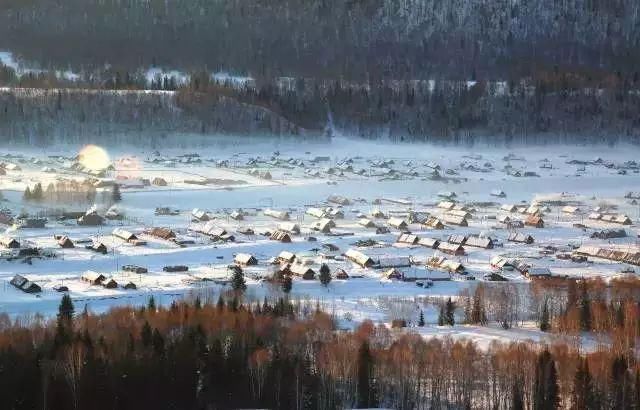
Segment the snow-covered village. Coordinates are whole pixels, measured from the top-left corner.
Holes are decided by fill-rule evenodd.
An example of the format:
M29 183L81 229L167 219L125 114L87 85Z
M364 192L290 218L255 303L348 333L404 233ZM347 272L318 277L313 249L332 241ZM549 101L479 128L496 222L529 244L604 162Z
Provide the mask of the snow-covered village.
M212 297L231 287L235 270L243 272L249 295L258 300L284 294L320 305L334 316L341 327L352 328L367 319L393 327L415 329L422 316L424 334L471 338L483 345L496 341L553 338L536 329L545 282L598 279L605 283L637 277L640 267L638 219L640 215L639 163L622 149L595 150L586 148L456 150L425 145L370 144L338 138L327 144L286 144L272 152L267 144L230 146L195 152L181 150L118 152L92 145L79 148L77 155L55 155L8 153L2 155L3 223L7 226L1 238L2 310L13 316L38 313L55 314L61 293L66 292L80 305L99 312L116 305L143 304L152 296L164 305L185 297ZM489 326L438 327L439 306L448 299L464 301L480 284L503 298L491 302ZM458 304L455 323L464 324L464 304ZM592 350L598 344L590 338L577 341Z
M504 1L490 0L241 0L0 0L0 410L232 410L640 410L640 15L639 0Z

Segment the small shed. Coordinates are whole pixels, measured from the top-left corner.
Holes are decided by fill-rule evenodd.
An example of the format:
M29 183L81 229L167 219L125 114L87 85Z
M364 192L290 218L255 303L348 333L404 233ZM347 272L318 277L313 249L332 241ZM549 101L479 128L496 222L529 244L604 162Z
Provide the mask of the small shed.
M168 185L167 181L163 178L159 177L155 177L152 181L152 185L164 187Z
M110 278L102 282L102 286L108 289L114 289L118 287L118 283L112 278Z
M445 228L445 224L439 219L434 217L430 217L425 223L424 225L429 228L439 230L441 230Z
M429 248L433 249L437 249L440 244L440 241L436 239L421 237L423 238L419 238L418 243L420 245Z
M465 254L465 250L464 249L460 244L456 244L444 242L441 242L438 247L438 250L444 253L452 255L461 256Z
M11 279L10 284L18 289L26 293L40 293L42 290L40 286L21 275L17 274Z
M283 222L278 225L278 230L284 231L291 234L299 234L300 232L300 226L297 224L293 222Z
M402 234L397 238L396 242L405 244L414 245L418 243L419 239L417 235L409 234Z
M488 237L473 236L469 236L466 241L465 245L468 246L476 247L486 249L493 249L494 247L494 243L492 239Z
M150 235L157 238L165 240L172 240L176 238L176 233L169 228L163 227L153 227L149 232Z
M108 251L106 246L103 243L99 242L95 242L91 245L87 245L86 249L91 250L98 253L107 254Z
M7 235L4 235L0 236L0 245L5 248L12 249L16 249L20 248L20 243L14 238Z
M81 226L102 226L105 222L105 218L99 215L95 212L91 212L81 216L77 221L77 224Z
M345 254L345 257L355 263L363 267L370 267L374 265L374 262L372 258L359 251L353 249L349 249Z
M544 223L543 219L539 216L533 214L529 216L528 216L525 221L525 225L537 228L542 228L544 227Z
M285 211L281 211L269 209L267 209L263 212L265 216L266 216L285 221L289 221L290 217L289 213Z
M444 222L448 224L466 227L468 226L468 222L467 219L461 216L446 214L444 217Z
M91 284L92 285L100 285L104 282L106 278L104 275L97 272L91 271L86 271L81 277L82 280Z
M281 230L277 230L272 233L271 232L270 239L272 240L279 241L285 243L289 243L292 241L289 233L285 231Z
M283 251L276 257L276 261L280 263L293 263L296 257L294 253L287 251Z
M324 233L330 233L331 229L331 228L335 227L335 222L331 219L325 218L323 218L317 221L316 221L311 225L311 229Z
M295 263L289 264L289 265L283 270L291 274L299 277L305 280L313 280L316 274L314 270L307 266L301 264Z
M518 232L513 232L511 233L510 233L507 239L508 241L513 242L521 243L530 244L534 243L534 238L530 235Z
M393 217L395 218L390 218L388 221L388 225L396 229L398 229L402 230L407 229L408 225L406 221L400 218L397 218Z
M234 258L234 262L240 265L246 266L257 265L258 261L253 255L244 253L237 253Z
M191 214L194 221L201 222L207 222L211 220L212 219L208 212L205 211L198 208L194 208L196 209L193 209Z
M358 220L358 224L364 227L369 228L375 228L376 226L376 224L372 221L370 219L362 218Z
M334 273L335 278L337 279L344 280L349 279L349 276L347 272L343 269L337 269Z
M58 238L57 241L58 244L61 248L66 249L74 248L75 246L73 242L68 236L65 235Z

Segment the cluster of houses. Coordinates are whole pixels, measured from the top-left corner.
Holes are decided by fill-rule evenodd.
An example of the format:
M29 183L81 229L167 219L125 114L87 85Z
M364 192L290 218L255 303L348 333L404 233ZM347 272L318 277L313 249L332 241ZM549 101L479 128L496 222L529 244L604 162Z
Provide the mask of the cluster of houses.
M81 277L82 280L88 283L93 286L101 286L107 289L115 289L120 286L115 279L106 277L106 276L100 273L92 271L86 271ZM132 290L138 289L134 282L128 282L122 286L123 289Z
M636 250L631 251L627 250L602 248L594 246L582 246L574 251L575 254L584 256L610 260L629 264L633 265L640 266L640 251Z

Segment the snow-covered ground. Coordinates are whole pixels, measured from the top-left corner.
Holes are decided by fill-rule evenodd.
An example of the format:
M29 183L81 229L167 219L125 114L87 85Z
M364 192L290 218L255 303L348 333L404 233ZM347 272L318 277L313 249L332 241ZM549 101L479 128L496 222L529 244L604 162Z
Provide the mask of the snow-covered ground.
M80 227L73 221L60 222L50 217L46 229L7 229L7 234L55 254L56 258L34 259L31 264L16 261L0 261L0 310L13 315L55 312L60 296L53 288L64 284L77 304L99 312L118 304L142 304L152 294L162 303L196 293L211 295L223 290L235 253L249 253L258 259L258 265L245 268L250 296L277 295L281 290L263 279L276 270L271 260L283 251L291 251L317 273L321 263L327 263L333 272L342 268L352 277L346 280L334 279L326 289L316 280L294 279L292 296L319 302L338 317L342 326L352 326L366 319L389 323L393 302L413 302L416 314L423 308L428 326L417 330L428 336L465 336L487 347L493 340L550 341L529 322L511 330L473 326L437 327L437 311L424 300L458 295L460 291L473 287L493 270L489 262L495 256L518 258L537 268L548 268L553 275L612 278L623 275L624 264L595 258L585 264L557 258L557 254L570 253L576 246L589 245L637 252L639 207L624 195L640 189L636 147L525 147L511 149L490 147L468 148L377 142L338 138L322 143L256 139L236 140L213 139L210 146L152 152L128 147L106 148L115 167L98 179L120 183L124 199L116 206L127 218L99 227ZM62 179L82 181L93 176L84 169L73 168L75 154L81 147L68 146L48 150L5 148L0 162L18 165L21 170L8 169L0 181L7 209L37 213L50 206L79 212L91 204L24 203L21 196L25 188L39 182L45 187ZM456 193L456 202L474 208L467 228L448 224L445 230L434 230L415 222L406 228L416 235L446 241L451 234L490 236L500 244L491 250L465 246L465 256L449 256L428 247L395 243L400 231L388 225L388 219L370 216L377 210L388 216L407 219L410 210L423 216L443 217L447 210L438 207L444 191ZM431 256L445 256L466 266L467 275L453 275L451 281L436 281L430 289L382 277L386 269L362 268L341 256L358 240L374 239L377 245L357 249L374 259L411 258L414 266L398 268L406 273L427 271L423 264ZM525 227L516 230L536 238L532 245L506 241L510 231L495 218L526 219L526 215L500 210L504 204L526 207L536 200L543 207L544 228ZM262 213L267 208L286 210L301 230L289 244L270 240L261 233L275 231L281 222ZM192 229L191 212L195 207L207 211L213 218L212 225L234 234L235 242L216 242ZM310 229L316 218L304 212L308 207L341 209L345 218L336 220L330 236ZM73 249L60 249L53 235L67 235L74 241L90 239L104 243L109 251L104 256L78 245ZM609 212L628 215L633 225L622 225L588 219L587 215L597 206L608 207ZM194 241L184 247L145 234L151 227L168 227L181 238ZM44 288L40 294L25 294L8 283L15 274L21 274ZM80 280L88 270L116 279L120 287L108 289ZM124 227L148 244L138 247L110 235L114 227ZM626 229L627 237L612 240L590 239L591 232L609 228ZM368 216L376 225L388 227L391 232L380 234L359 224L358 216ZM514 271L504 275L518 286L528 287L531 280ZM108 206L108 188L97 188L100 213ZM149 269L146 274L123 273L122 266L134 264ZM169 207L180 211L176 216L156 216L155 207ZM349 206L326 202L331 194L349 198ZM188 265L189 272L165 273L163 266ZM236 221L228 215L239 208L245 212L244 220ZM572 215L561 210L564 204L575 204L579 211ZM166 181L167 186L144 185L158 177ZM136 291L121 288L129 281L137 286ZM493 190L503 190L505 197L490 195ZM339 251L327 251L326 244L336 245ZM545 246L554 246L553 252L541 252ZM514 176L534 171L538 176ZM250 228L254 235L240 233Z

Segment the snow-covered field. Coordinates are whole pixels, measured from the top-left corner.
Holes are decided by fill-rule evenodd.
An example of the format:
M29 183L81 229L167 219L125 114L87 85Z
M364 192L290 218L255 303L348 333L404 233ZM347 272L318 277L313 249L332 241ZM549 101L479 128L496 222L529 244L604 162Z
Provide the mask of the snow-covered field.
M74 220L60 221L50 216L45 229L17 229L7 226L6 235L55 255L25 263L21 260L0 260L0 310L14 315L55 312L61 295L53 287L66 285L76 304L99 312L117 304L143 304L151 294L162 303L193 294L215 295L224 288L235 253L251 253L259 264L245 268L249 295L261 298L282 291L266 280L278 267L271 262L281 251L289 251L316 273L315 280L294 279L292 296L321 302L346 327L367 319L389 323L393 302L412 302L416 313L423 309L429 326L419 330L426 335L467 337L487 346L492 340L548 340L529 322L513 330L461 326L443 328L436 326L437 311L424 301L455 296L497 272L490 262L496 256L519 259L534 268L546 268L553 276L602 277L606 279L640 271L640 267L592 257L586 263L563 259L558 255L571 255L578 246L594 246L621 250L628 253L638 252L639 206L624 194L640 190L640 163L636 161L637 147L577 147L461 148L412 144L396 144L336 138L324 143L260 140L213 141L210 147L192 149L168 149L157 152L105 147L114 166L102 176L73 165L80 147L64 147L48 150L5 148L1 160L5 165L6 175L0 177L6 207L16 215L22 212L33 214L53 208L84 212L90 203L58 204L22 201L23 189L40 181L44 188L61 180L97 180L97 210L102 215L110 205L109 183L119 183L124 199L115 206L126 218L98 227L79 227ZM401 230L446 243L449 235L477 235L494 239L493 249L464 246L465 255L451 256L426 246L395 243ZM431 256L443 256L464 266L465 274L444 275L452 280L433 282L432 288L420 287L414 282L384 278L383 273L396 264L400 272L425 278L443 276L437 269L424 267ZM453 192L456 204L469 208L468 227L445 223L446 229L436 230L409 218L445 218L447 210L438 204ZM262 234L276 230L282 222L263 213L266 208L289 212L290 222L300 227L290 244L272 240ZM537 203L545 227L508 228L498 218L525 221L529 215L500 208L508 204L524 208ZM192 228L205 228L205 224L191 221L194 207L206 211L212 220L206 228L221 228L235 237L235 241L216 241ZM340 210L329 235L310 228L319 219L305 212L311 208ZM357 249L388 268L362 268L343 256L348 249ZM316 278L321 264L327 263L333 273L342 268L351 278L334 280L325 289ZM8 283L15 274L21 274L42 287L42 293L28 295ZM120 286L110 289L89 284L80 277L90 270L114 279ZM145 233L153 227L165 227L190 244L180 245ZM628 215L631 225L588 219L595 207L601 207L600 214ZM110 234L117 226L132 232L147 245L135 246ZM627 237L614 239L591 239L592 232L606 229L624 229ZM527 288L532 280L516 270L501 273L508 281ZM85 249L83 241L100 241L108 248L105 255ZM507 237L514 232L534 236L534 244L510 242ZM53 235L66 235L77 244L73 249L60 249ZM390 229L383 234L358 222L366 216L377 226ZM145 267L150 272L141 274L123 272L125 264ZM157 216L155 207L167 207L179 211L177 215ZM163 266L186 265L189 272L166 273ZM346 205L326 202L333 194L349 199ZM409 223L406 228L390 227L391 216ZM376 245L357 248L355 241L374 240ZM244 220L234 220L229 214L242 208ZM126 291L122 286L132 281L138 289ZM572 213L561 210L566 204L578 208ZM412 266L402 266L407 257Z

